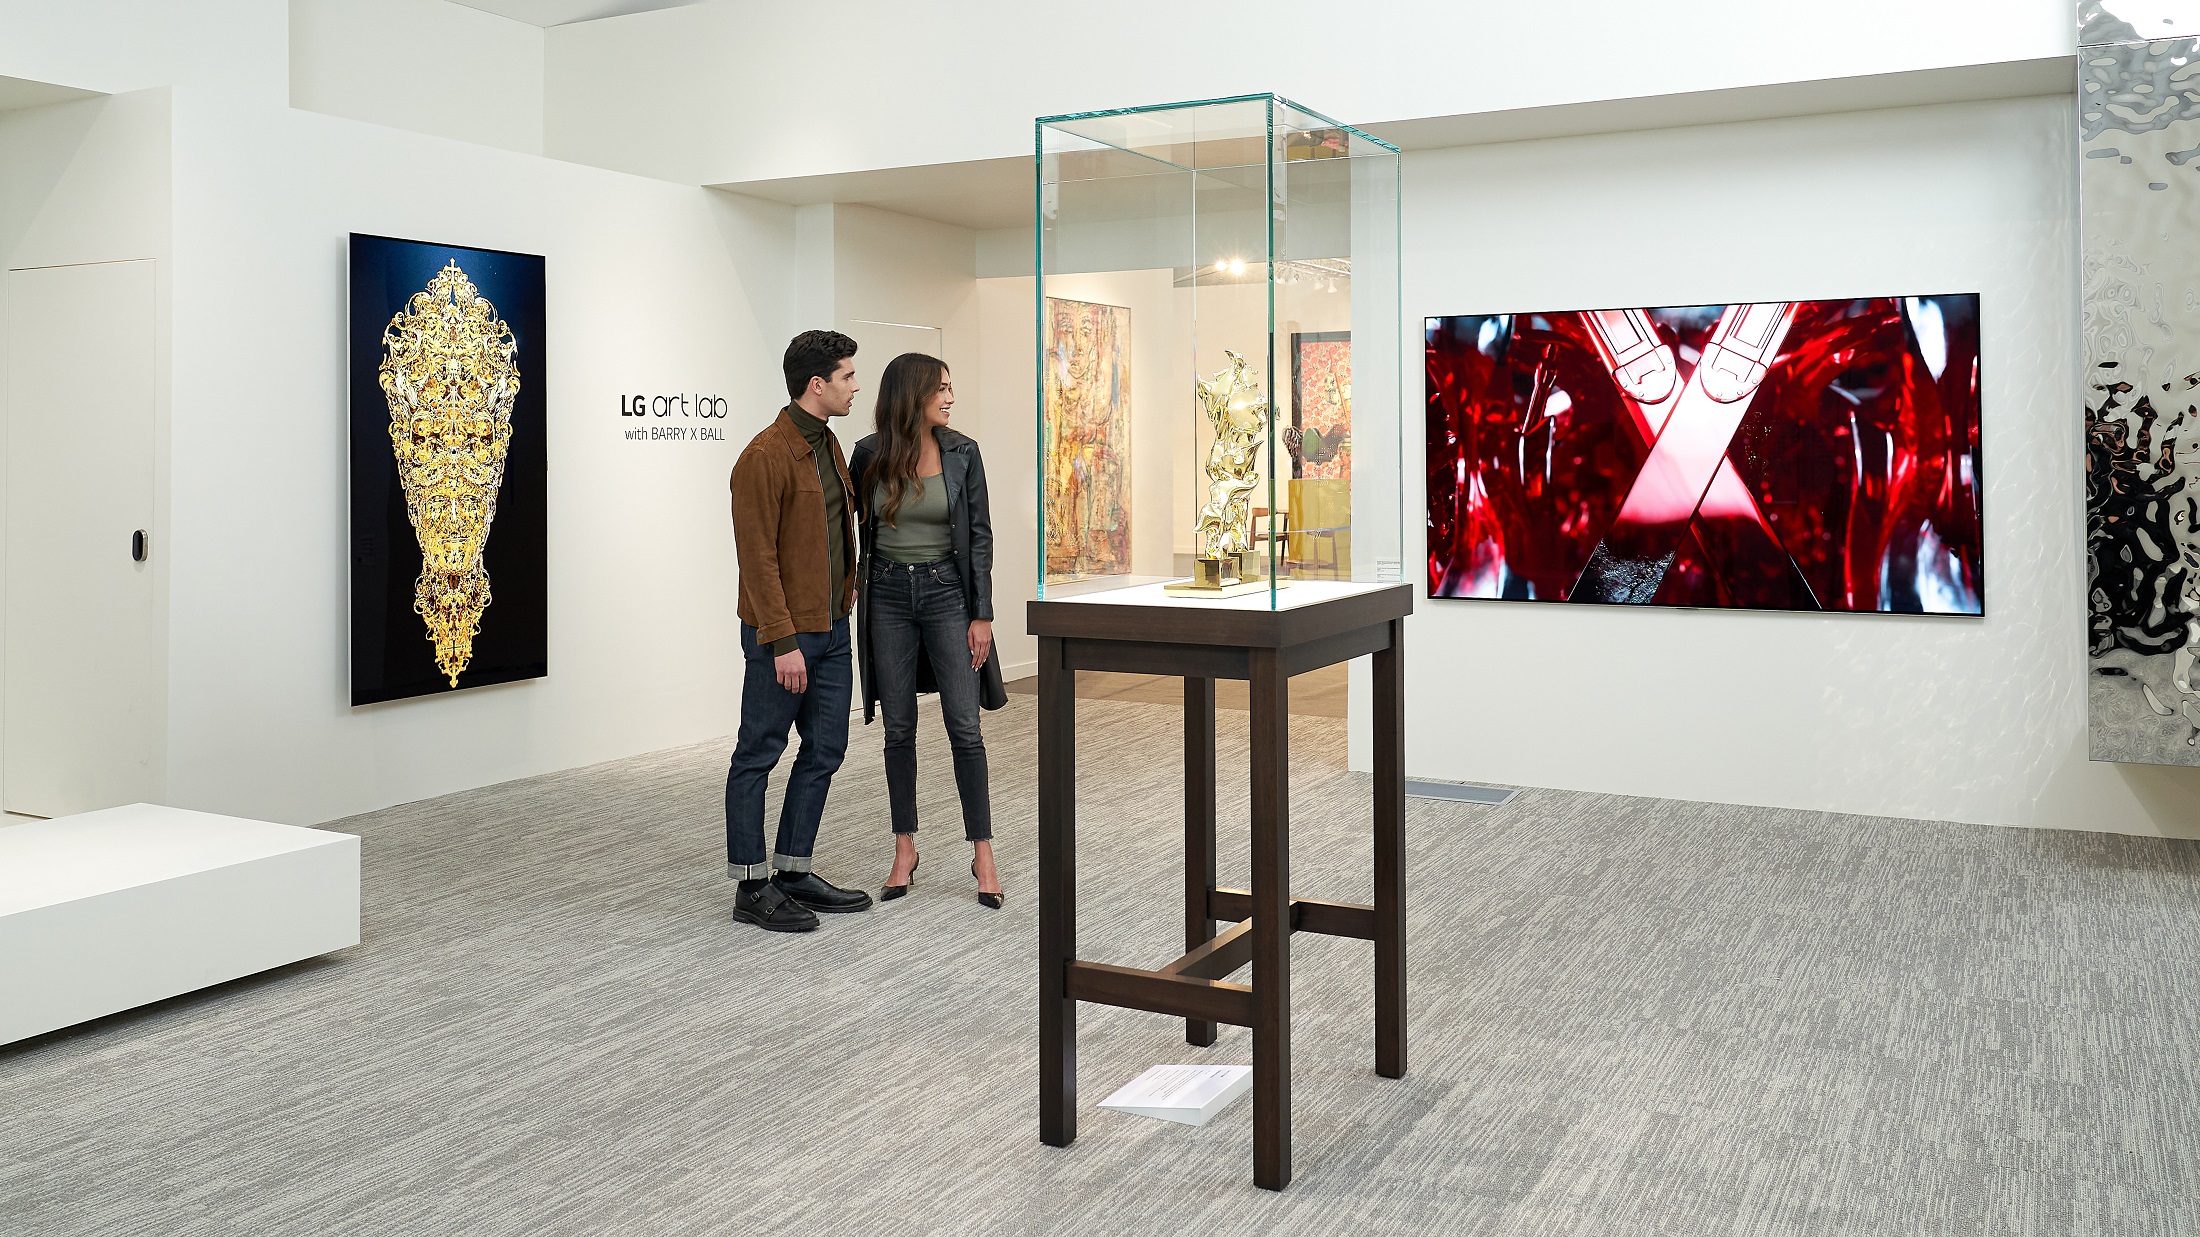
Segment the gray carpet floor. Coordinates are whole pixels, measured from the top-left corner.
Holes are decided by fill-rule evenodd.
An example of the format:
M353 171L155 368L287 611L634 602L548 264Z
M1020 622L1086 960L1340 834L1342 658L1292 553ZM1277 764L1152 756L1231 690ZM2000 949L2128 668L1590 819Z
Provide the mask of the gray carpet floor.
M1200 1130L1098 1110L1095 1101L1151 1063L1249 1060L1247 1032L1190 1050L1171 1019L1088 1006L1082 1016L1080 1141L1058 1151L1035 1137L1032 701L988 717L1007 910L975 905L937 721L925 716L925 863L913 896L795 938L730 924L719 827L724 744L708 744L470 792L339 822L365 838L365 941L357 949L0 1051L0 1233L12 1237L255 1234L743 1234L748 1233L2195 1234L2200 1221L2200 845L1529 790L1505 807L1410 803L1412 1071L1396 1082L1374 1076L1366 944L1304 936L1295 942L1296 1182L1280 1195L1251 1186L1249 1097ZM1172 709L1103 701L1083 703L1083 953L1149 967L1175 954L1179 753ZM1293 722L1296 892L1359 901L1367 896L1366 780L1343 769L1341 721L1300 717ZM876 886L889 855L876 728L859 728L825 823L818 868L840 882ZM1224 881L1245 880L1243 795L1223 803ZM1223 768L1243 768L1244 714L1223 713Z

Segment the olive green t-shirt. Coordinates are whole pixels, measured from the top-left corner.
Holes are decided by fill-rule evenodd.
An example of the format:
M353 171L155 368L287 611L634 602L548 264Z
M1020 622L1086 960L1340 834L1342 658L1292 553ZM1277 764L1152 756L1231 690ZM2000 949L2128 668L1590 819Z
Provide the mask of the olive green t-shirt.
M875 543L878 554L889 561L907 564L929 563L949 557L952 551L949 507L943 475L935 474L906 484L902 503L891 525L880 519ZM874 488L872 506L873 513L882 512L888 496L887 486L882 482Z

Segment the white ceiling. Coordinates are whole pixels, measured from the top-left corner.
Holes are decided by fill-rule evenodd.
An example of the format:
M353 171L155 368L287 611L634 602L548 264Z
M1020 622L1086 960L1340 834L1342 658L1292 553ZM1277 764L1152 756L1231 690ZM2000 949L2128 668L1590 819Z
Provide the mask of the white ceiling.
M688 6L705 0L452 0L457 3L540 27L550 27L648 11Z

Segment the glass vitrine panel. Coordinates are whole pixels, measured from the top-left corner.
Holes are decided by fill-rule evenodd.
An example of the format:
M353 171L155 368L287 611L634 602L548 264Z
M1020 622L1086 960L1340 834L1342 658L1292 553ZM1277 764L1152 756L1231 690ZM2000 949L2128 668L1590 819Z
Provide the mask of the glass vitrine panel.
M1121 592L1124 600L1287 606L1403 579L1398 151L1387 143L1276 96L1257 96L1046 118L1037 122L1036 250L1039 365L1039 597Z

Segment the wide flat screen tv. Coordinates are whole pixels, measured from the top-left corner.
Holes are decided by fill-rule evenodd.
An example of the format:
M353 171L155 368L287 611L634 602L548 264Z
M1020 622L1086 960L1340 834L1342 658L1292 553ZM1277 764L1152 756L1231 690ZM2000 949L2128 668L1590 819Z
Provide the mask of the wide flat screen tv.
M1428 580L1432 598L1980 616L1984 593L1981 512L1979 303L1976 293L1895 297L1430 317L1425 321Z

